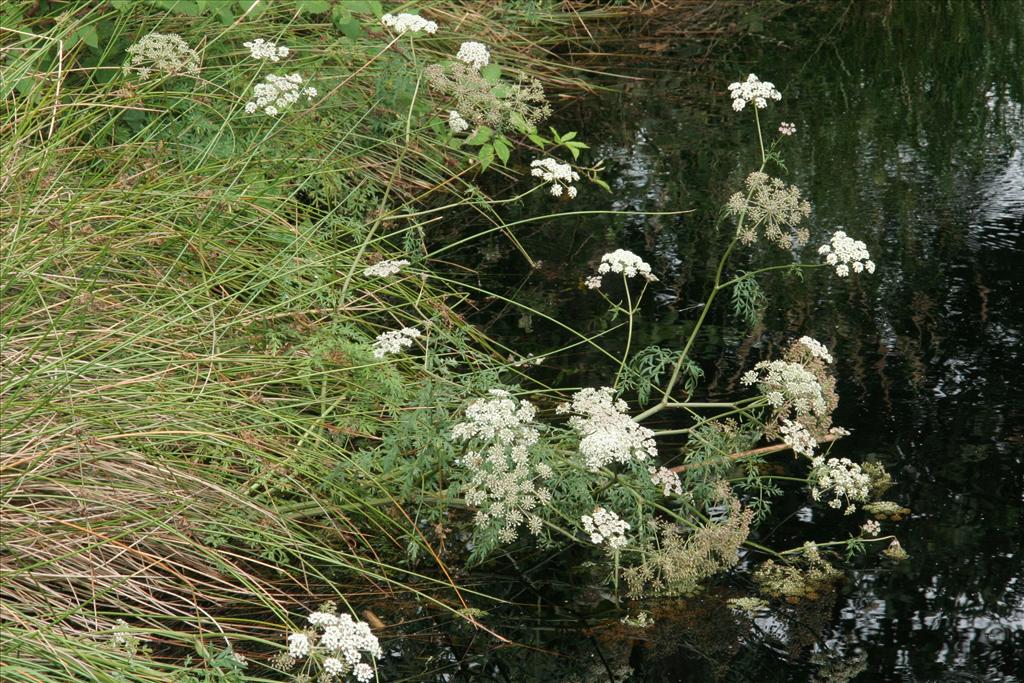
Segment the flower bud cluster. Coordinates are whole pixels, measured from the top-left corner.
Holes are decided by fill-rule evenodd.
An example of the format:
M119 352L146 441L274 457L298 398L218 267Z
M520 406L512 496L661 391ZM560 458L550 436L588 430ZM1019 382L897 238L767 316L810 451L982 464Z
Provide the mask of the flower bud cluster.
M747 192L735 192L726 203L726 212L742 220L737 229L737 236L742 243L750 244L757 240L757 228L762 225L764 236L781 248L787 249L804 244L810 235L802 223L811 214L811 206L795 185L788 185L779 178L774 178L760 171L749 173L746 180Z
M629 543L625 533L630 529L630 525L619 517L616 513L606 510L602 507L597 507L591 515L585 515L581 517L584 531L589 534L592 542L597 545L604 544L609 548L615 550L625 547Z
M818 253L825 256L826 263L835 267L836 274L840 277L847 277L851 271L855 273L867 272L873 274L876 266L872 260L864 242L848 237L844 231L836 231L831 238L829 243L823 245L818 249Z

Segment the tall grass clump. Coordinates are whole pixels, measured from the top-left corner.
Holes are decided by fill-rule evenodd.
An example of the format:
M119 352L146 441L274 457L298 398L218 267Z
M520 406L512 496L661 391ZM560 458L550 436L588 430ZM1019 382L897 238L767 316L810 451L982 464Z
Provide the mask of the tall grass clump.
M762 146L761 164L722 215L738 225L700 318L677 350L609 349L566 325L567 344L598 347L619 369L605 386L556 390L532 380L520 357L466 322L467 298L491 294L444 259L482 234L500 233L522 250L499 207L535 191L569 203L579 183L601 180L577 160L587 148L574 134L547 127L549 89L571 83L550 65L538 27L565 21L558 13L526 24L533 37L517 35L494 9L468 7L460 25L450 7L425 5L420 16L386 12L379 2L151 2L20 4L3 9L2 226L2 612L6 679L17 681L373 679L403 653L398 626L380 618L387 607L452 616L501 640L480 609L498 602L478 589L467 568L502 554L569 547L596 556L601 581L641 595L697 590L703 579L732 567L774 490L748 449L765 436L808 457L811 495L850 510L867 498L868 477L854 463L826 460L814 450L836 437L829 420L835 401L823 346L800 339L785 358L750 370L756 395L727 403L694 401L701 372L688 355L711 303L731 287L740 307L754 308L759 274L802 265L771 265L742 274L728 271L729 251L762 238L794 248L806 213L799 191L766 174L778 154ZM635 253L609 251L589 283L631 330L641 296L657 276ZM862 246L838 232L821 254L837 269L874 270ZM522 188L511 198L492 200L474 182L482 171ZM693 417L686 426L658 433L641 423L669 409ZM455 216L480 227L445 245L433 235ZM659 438L688 436L685 463L659 455ZM760 107L763 86L747 80L737 92ZM785 554L763 548L779 571L800 572ZM657 399L634 418L623 394Z

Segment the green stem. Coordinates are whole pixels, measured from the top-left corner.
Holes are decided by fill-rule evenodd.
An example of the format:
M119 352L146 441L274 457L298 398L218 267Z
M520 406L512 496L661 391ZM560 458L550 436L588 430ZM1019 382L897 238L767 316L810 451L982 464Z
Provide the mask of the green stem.
M632 341L635 312L632 301L627 277L624 273L622 278L626 293L628 321L627 328L627 338L618 369L613 383L613 387L617 388L622 374L624 370L628 357Z
M896 538L895 534L882 537L874 538L867 538L857 537L856 540L866 543L880 542ZM847 545L851 539L846 540L816 543L814 544L816 548L826 547L840 545ZM798 547L783 551L777 554L781 556L798 553L804 550L803 546Z
M767 159L764 147L761 128L759 118L758 110L756 106L754 106L755 119L758 135L759 143L762 159L762 169L765 164Z

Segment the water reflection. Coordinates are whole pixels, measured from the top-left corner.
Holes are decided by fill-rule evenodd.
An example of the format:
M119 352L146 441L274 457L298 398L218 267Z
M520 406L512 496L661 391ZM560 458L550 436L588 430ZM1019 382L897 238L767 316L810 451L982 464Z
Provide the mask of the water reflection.
M787 13L761 38L745 39L724 52L726 60L697 66L681 59L653 80L627 88L570 116L588 140L601 140L594 157L607 159L613 194L581 196L579 208L666 210L697 207L697 213L681 217L622 217L561 221L526 243L534 255L555 266L518 284L544 312L588 326L596 311L575 286L607 248L624 246L644 254L663 278L638 343L670 346L684 333L705 293L701 288L727 235L711 230L719 205L748 171L757 138L728 109L723 85L751 69L785 87L776 119L797 122L798 134L785 143L789 177L813 199L818 236L842 228L866 241L880 268L875 278L838 282L821 272L808 276L805 289L780 278L764 281L772 304L763 326L749 332L724 311L715 311L706 344L698 350L712 395L736 393L739 373L795 336L809 333L835 349L841 375L838 423L854 428L854 437L841 444L844 454L881 459L898 477L893 496L914 511L897 529L912 559L896 566L865 562L831 604L795 605L789 613L742 620L713 593L664 614L628 654L643 680L849 680L1021 680L1024 663L1024 421L1021 408L1024 238L1024 47L1024 7L1019 3L945 3L899 2L803 5ZM599 358L580 354L549 370L554 381L598 382L605 371ZM521 344L558 346L561 332L536 321L528 335L497 320L494 332ZM800 499L778 534L806 535L812 515ZM565 262L578 266L578 272L562 273ZM831 533L845 534L840 519Z

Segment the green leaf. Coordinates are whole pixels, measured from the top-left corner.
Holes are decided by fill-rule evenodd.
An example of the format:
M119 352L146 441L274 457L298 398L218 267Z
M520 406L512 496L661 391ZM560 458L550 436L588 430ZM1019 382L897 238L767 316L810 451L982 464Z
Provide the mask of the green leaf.
M113 7L120 12L125 12L131 10L134 4L134 0L110 0Z
M478 145L482 145L491 139L493 132L488 126L481 126L473 135L466 140L467 144Z
M495 152L503 164L507 164L510 156L510 148L507 143L507 139L502 136L494 140L493 145Z
M596 184L607 192L611 194L611 189L607 182L597 177L591 179L594 184Z
M493 145L488 144L481 147L477 155L483 170L486 170L493 160L495 155L495 151Z
M369 1L351 0L343 4L347 5L348 12L371 14L377 17L382 16L383 12L382 4L379 2Z
M325 0L297 0L296 5L298 11L302 13L319 14L327 12L331 9L330 3Z
M236 17L233 11L230 3L220 3L216 6L216 10L222 24L227 26L232 24Z
M79 28L76 32L89 47L98 48L99 43L98 40L98 35L95 26L91 25L87 25Z
M346 6L338 4L334 6L331 13L332 19L336 26L340 27L343 24L351 20L351 12Z
M346 22L336 24L340 31L347 37L354 40L362 37L363 33L362 26L359 20L353 17Z
M575 160L578 159L579 154L582 149L590 149L586 144L579 142L569 142L564 144L564 145L570 152Z
M520 112L512 111L510 114L510 121L515 129L524 134L532 134L536 133L536 127L527 121Z
M575 131L571 131L560 137L560 142L567 142L574 139L577 134Z
M201 15L201 11L199 6L195 0L161 0L153 4L174 13L183 14L190 16L197 17Z
M483 67L480 71L481 76L489 83L494 84L498 83L501 77L502 73L501 67L496 64L489 64Z
M528 138L537 145L543 150L547 145L551 144L552 141L545 138L536 133L528 134Z

